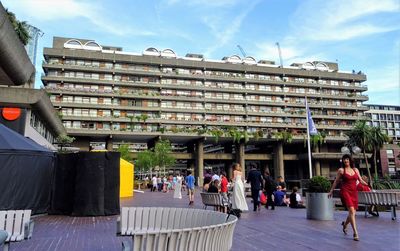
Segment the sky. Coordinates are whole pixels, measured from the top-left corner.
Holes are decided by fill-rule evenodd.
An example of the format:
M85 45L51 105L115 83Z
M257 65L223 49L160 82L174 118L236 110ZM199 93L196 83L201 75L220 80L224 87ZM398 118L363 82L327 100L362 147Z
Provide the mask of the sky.
M251 56L258 60L272 60L279 64L279 55L276 42L281 46L283 65L288 66L293 63L303 63L313 61L338 62L340 71L363 71L367 76L368 91L364 93L369 96L368 104L400 105L400 0L201 0L80 0L1 0L4 7L15 13L19 21L25 21L45 32L39 41L37 71L42 73L43 47L51 47L53 36L90 39L102 45L122 46L124 51L140 53L151 46L160 50L170 48L182 57L189 53L203 54L207 59L221 59L225 56L237 55L244 57L238 46L239 44L247 56ZM40 87L40 76L35 86Z

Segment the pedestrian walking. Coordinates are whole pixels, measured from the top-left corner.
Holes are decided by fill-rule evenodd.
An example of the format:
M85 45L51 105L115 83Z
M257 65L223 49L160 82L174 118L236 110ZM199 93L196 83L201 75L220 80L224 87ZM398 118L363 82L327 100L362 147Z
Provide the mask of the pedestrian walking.
M183 178L179 173L176 178L175 188L174 192L174 196L173 197L175 198L182 199L182 192L181 194L182 188L182 182Z
M195 186L194 188L195 179L193 175L192 176L191 171L187 171L188 174L185 180L188 191L189 197L189 205L193 205L194 203L194 196Z
M270 205L271 206L271 210L275 210L275 206L273 197L273 193L276 191L277 185L273 178L270 175L269 169L267 168L264 172L264 189L266 193L267 197L266 209L268 209Z
M332 197L333 191L340 180L342 181L342 185L340 191L340 197L343 205L348 209L348 215L346 220L341 223L342 227L342 230L345 235L347 234L347 227L350 222L353 230L353 238L355 241L359 241L359 237L356 224L355 213L358 207L358 193L356 184L357 180L364 185L368 185L361 177L357 168L355 168L353 160L350 155L346 154L342 158L342 167L338 169L336 177L334 182L328 195L328 197Z
M254 211L260 210L260 206L259 195L260 191L262 188L263 183L263 179L260 171L253 165L248 175L247 182L251 184L251 194L253 202L254 207L253 210Z

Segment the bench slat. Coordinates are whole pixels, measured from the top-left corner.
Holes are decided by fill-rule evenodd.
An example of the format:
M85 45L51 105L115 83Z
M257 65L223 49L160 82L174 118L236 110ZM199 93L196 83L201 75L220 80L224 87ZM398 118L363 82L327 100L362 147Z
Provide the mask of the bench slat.
M8 235L6 242L10 241L13 232L14 222L15 210L8 210L6 214L6 222L5 231L7 231Z
M134 231L139 231L143 229L142 226L142 218L143 208L139 207L137 208L136 209L135 216Z
M129 208L125 207L123 207L121 213L121 235L126 235L128 230L129 220Z
M7 212L5 211L0 211L0 230L5 230L6 222L6 216Z
M22 210L17 210L16 212L15 210L14 226L10 240L11 241L19 241L23 239L24 234L23 219L24 211Z
M126 234L128 235L133 234L135 224L136 225L137 225L136 220L136 208L129 208L128 213L128 223L127 230Z

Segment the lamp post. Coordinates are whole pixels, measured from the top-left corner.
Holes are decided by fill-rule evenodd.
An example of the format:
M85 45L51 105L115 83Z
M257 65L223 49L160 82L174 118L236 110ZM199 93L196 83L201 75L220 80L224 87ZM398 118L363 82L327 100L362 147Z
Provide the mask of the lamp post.
M344 154L348 154L353 155L353 154L357 155L357 154L361 153L361 149L357 146L352 146L351 149L349 147L345 146L344 145L341 149L341 153Z

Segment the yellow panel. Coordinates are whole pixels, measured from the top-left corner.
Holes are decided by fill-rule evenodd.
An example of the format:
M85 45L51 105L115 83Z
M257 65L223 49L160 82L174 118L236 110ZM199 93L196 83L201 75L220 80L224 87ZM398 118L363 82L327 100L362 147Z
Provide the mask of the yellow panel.
M128 162L121 158L120 161L120 197L132 197L133 195L133 188L134 176L133 178L134 170L134 165Z

